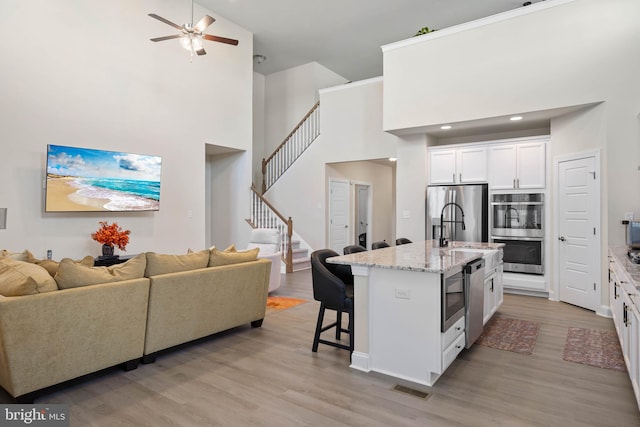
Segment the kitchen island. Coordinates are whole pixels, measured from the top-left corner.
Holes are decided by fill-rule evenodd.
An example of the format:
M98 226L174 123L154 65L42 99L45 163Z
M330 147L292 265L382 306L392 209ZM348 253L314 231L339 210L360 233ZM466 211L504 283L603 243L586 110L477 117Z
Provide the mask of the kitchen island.
M354 349L351 367L365 372L374 371L428 386L432 386L465 346L465 317L461 318L442 332L442 277L461 269L469 263L501 248L504 244L457 242L449 242L449 246L444 248L434 247L434 241L420 242L330 258L326 262L351 266L354 277Z

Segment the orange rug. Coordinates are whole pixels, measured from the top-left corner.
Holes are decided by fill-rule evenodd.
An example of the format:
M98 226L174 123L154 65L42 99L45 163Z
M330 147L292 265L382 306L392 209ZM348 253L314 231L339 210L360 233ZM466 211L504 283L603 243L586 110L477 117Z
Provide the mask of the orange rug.
M281 311L307 302L307 300L287 297L269 296L267 299L267 310L266 315L277 311Z

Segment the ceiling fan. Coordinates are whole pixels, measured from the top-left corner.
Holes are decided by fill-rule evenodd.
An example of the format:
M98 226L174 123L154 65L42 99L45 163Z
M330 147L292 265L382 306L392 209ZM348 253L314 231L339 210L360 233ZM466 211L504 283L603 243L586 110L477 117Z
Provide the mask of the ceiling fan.
M156 42L172 39L180 39L181 45L186 49L190 51L192 57L194 53L198 55L206 55L203 45L202 39L233 45L238 45L238 40L206 34L202 32L216 20L212 16L206 15L199 20L194 26L193 23L193 0L191 3L191 22L180 26L156 14L149 14L147 15L173 27L180 31L180 34L160 37L150 39L151 41Z

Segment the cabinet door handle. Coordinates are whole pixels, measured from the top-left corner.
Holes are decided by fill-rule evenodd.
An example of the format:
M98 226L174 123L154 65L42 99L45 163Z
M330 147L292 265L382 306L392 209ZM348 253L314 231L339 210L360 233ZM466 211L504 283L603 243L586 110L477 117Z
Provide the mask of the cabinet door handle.
M456 181L455 173L452 174L453 179L453 183L457 182Z
M462 173L459 173L459 183L462 183Z
M516 179L517 188L521 188L519 186L519 178Z
M456 345L457 350L458 349L461 349L462 347L460 345Z
M461 327L456 327L456 330L459 331L461 330Z
M515 190L516 186L516 180L514 177L513 182L513 187Z

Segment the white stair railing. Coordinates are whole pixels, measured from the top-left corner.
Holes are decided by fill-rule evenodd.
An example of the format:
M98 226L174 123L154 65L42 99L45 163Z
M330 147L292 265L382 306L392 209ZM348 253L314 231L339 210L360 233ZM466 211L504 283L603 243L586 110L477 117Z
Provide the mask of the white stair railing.
M253 228L266 228L277 229L280 235L281 249L286 267L286 272L290 274L293 270L293 253L292 249L293 221L290 216L288 219L282 215L265 199L257 191L254 186L251 188L250 217L247 221Z
M268 158L262 160L262 172L263 176L262 191L263 195L293 163L309 146L320 134L319 100L284 140Z

